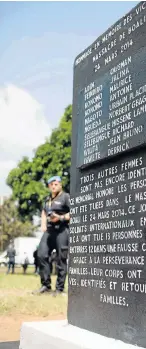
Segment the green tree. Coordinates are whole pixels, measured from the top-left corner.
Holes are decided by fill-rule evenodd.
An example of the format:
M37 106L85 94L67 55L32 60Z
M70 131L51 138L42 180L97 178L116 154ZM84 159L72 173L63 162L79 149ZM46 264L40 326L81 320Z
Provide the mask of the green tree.
M41 210L42 202L44 198L48 193L47 184L48 178L54 175L60 175L62 178L64 187L69 193L70 181L71 150L71 140L72 118L72 107L70 104L65 110L58 127L52 131L50 138L43 144L39 146L36 150L31 162L26 156L19 162L17 168L11 170L8 176L7 180L7 184L11 187L12 191L12 195L13 199L18 201L18 211L22 221L26 219L32 220L33 215L39 215Z
M31 223L30 221L25 221L24 223L19 219L19 215L17 207L14 201L10 198L11 199L6 200L2 206L0 206L0 247L2 251L10 240L16 237L23 236L33 236L33 233L35 228Z
M13 200L17 200L18 204L18 211L22 221L24 221L27 219L32 221L33 217L33 215L38 213L40 211L41 203L41 202L46 194L46 189L41 181L36 181L35 178L35 174L32 167L32 162L30 162L28 158L25 157L18 163L18 167L12 170L11 171L8 176L7 180L7 184L11 187L12 191L12 196Z
M68 106L65 110L65 112L60 122L59 127L54 130L53 131L51 137L50 136L51 155L49 159L49 165L44 168L44 172L42 177L45 183L47 183L48 178L54 175L55 174L59 175L62 177L63 185L64 189L69 192L70 182L70 176L71 154L71 140L72 118L72 106Z

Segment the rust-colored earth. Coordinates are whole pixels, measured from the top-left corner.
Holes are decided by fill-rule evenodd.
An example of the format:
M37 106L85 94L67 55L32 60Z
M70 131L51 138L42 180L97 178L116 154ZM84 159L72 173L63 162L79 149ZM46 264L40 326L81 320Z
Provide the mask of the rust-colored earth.
M18 341L20 338L20 332L21 326L23 322L39 321L58 320L63 320L64 318L64 316L63 315L59 315L56 317L45 317L39 318L41 317L36 317L28 315L22 316L22 314L18 315L18 314L15 316L0 316L0 342Z

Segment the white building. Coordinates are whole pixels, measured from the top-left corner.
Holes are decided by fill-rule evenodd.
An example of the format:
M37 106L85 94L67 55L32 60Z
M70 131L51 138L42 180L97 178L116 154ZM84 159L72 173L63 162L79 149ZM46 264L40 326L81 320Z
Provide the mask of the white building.
M4 201L8 199L8 196L0 195L0 205L1 207L4 203Z

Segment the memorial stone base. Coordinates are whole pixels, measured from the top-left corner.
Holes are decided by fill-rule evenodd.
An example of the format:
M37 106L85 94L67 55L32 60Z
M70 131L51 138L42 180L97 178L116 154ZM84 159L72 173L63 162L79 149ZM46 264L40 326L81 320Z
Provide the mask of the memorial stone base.
M142 349L142 347L134 346L114 339L108 338L86 330L81 329L78 327L68 324L67 319L62 321L35 322L23 323L21 330L20 341L20 349L81 349L127 349L133 349L137 348Z

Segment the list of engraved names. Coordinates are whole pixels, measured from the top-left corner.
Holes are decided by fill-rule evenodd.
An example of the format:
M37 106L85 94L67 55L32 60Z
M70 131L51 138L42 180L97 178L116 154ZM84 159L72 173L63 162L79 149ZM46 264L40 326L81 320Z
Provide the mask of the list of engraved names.
M102 84L96 87L96 82L93 82L85 87L84 94L84 164L93 162L102 158L101 149L106 143L105 154L108 156L115 155L131 148L131 138L133 143L135 137L142 135L144 129L142 117L146 114L146 84L142 82L142 83L139 87L134 89L132 81L132 74L130 70L130 65L132 62L132 56L130 56L110 70L110 80L108 79L109 84L107 84L104 88ZM104 117L106 112L106 118ZM108 95L107 92L107 87L108 89Z

